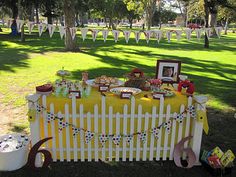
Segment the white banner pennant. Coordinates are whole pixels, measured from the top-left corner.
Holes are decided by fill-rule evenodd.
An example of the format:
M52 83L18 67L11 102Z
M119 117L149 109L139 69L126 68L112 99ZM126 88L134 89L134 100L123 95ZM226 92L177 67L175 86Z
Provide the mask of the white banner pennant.
M211 34L211 28L205 28L205 32L208 39L210 38Z
M77 27L71 27L73 28L69 28L70 33L72 38L72 40L74 40L76 35L77 29Z
M158 30L154 31L154 32L156 36L156 40L157 39L159 45L159 43L162 37L162 31Z
M46 27L46 25L41 23L42 24L38 24L39 36L41 36L45 27Z
M172 32L171 31L167 31L166 34L167 40L168 38L168 43L170 43L171 35L172 37Z
M221 27L215 27L215 30L218 37L219 39L221 36L221 31L224 29Z
M152 31L144 31L144 34L148 45L151 35Z
M104 42L106 42L108 34L109 34L109 30L102 30L102 34L104 39Z
M202 30L201 29L197 29L195 30L197 39L200 41L201 36L202 32Z
M61 39L63 39L63 38L65 34L65 26L59 26L59 31Z
M16 20L17 26L17 31L20 32L21 32L21 29L24 23L24 21L22 20Z
M117 42L119 37L120 31L116 30L114 30L112 31L114 38L115 42Z
M140 39L140 35L141 35L140 31L136 31L134 32L135 36L136 43L138 43Z
M192 30L191 29L187 29L185 30L186 34L186 37L189 42L191 38L191 34Z
M9 18L8 20L7 18L7 27L10 28L13 22L13 19Z
M50 24L48 24L48 28L50 39L53 35L56 27L54 25Z
M27 25L29 33L30 35L34 27L34 22L28 22Z
M83 41L85 40L88 30L87 28L81 28L81 33Z
M130 42L129 41L130 36L131 32L129 31L123 31L123 32L125 39L126 43Z
M94 29L91 30L93 42L95 42L97 35L99 31L100 30Z
M178 30L176 30L176 36L178 42L181 38L182 32L183 31Z

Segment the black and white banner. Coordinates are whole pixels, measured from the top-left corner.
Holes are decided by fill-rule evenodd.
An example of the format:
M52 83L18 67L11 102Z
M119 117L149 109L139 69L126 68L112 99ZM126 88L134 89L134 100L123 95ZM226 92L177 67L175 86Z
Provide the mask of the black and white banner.
M168 41L169 44L170 42L170 40L172 36L172 32L171 31L167 31L166 33L166 37Z
M29 33L30 35L34 27L34 22L30 22L30 20L27 24L28 29Z
M141 32L140 31L136 31L134 32L135 36L136 43L138 43L140 39Z
M144 34L148 45L151 35L152 32L150 31L144 31Z
M81 33L83 41L87 38L86 37L88 30L87 28L81 28Z
M115 42L117 42L119 38L120 31L116 30L114 30L112 31L114 38Z
M97 37L97 35L99 31L100 30L94 29L91 30L93 42L95 42L95 41Z
M66 35L66 30L65 32L66 28L65 26L59 26L59 31L61 39L63 39L64 35Z
M70 33L72 38L72 40L74 40L76 35L77 29L77 27L71 27L73 28L69 28Z
M45 29L46 25L47 24L40 23L42 24L38 24L39 35L40 37Z
M53 35L56 27L54 25L48 24L48 28L50 39Z
M218 37L219 39L221 37L221 33L223 29L222 27L215 27L215 30Z
M102 34L103 36L104 42L106 42L109 32L109 30L102 30Z
M192 30L191 29L187 29L185 30L186 34L186 37L189 42L191 38L191 36Z
M24 23L24 21L22 20L16 20L17 27L17 31L20 32L21 32L21 29Z
M197 29L195 30L197 39L200 41L200 40L202 33L202 29Z
M123 32L125 39L126 43L130 42L129 41L130 36L131 32L132 31L123 31Z
M176 37L177 41L180 41L182 33L182 31L180 30L176 30Z

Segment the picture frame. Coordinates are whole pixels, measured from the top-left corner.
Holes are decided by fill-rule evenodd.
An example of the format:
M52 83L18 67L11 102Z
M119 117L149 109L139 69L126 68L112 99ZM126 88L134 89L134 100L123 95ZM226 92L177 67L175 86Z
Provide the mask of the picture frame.
M177 60L157 60L156 69L156 77L157 79L161 79L163 83L169 83L173 84L174 83L178 83L179 81L179 77L181 70L181 61Z

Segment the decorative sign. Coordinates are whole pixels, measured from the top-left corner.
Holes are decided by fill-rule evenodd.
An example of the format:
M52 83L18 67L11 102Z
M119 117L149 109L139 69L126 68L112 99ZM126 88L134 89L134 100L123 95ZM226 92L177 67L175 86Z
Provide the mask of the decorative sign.
M130 99L132 95L132 92L121 92L120 97L122 99Z
M81 92L79 91L69 91L69 98L72 98L72 95L75 95L77 99L81 98Z
M107 92L109 89L109 85L99 85L99 92Z
M42 153L44 156L44 162L42 166L44 168L49 166L52 161L52 157L50 152L48 150L42 149L44 150L39 150L40 146L46 142L47 141L53 138L51 137L47 138L41 140L34 145L31 149L28 156L28 163L27 163L29 167L31 167L33 169L37 169L39 168L35 166L35 162L36 156L38 153Z
M159 99L164 96L164 93L160 93L156 92L153 94L153 99Z
M189 168L193 167L196 161L196 156L192 149L190 148L184 148L184 146L185 142L190 140L192 137L193 136L189 136L185 138L184 138L175 146L173 154L174 154L174 161L176 165L177 166L183 168ZM185 167L181 164L181 160L182 154L184 151L188 157L187 160L188 165Z

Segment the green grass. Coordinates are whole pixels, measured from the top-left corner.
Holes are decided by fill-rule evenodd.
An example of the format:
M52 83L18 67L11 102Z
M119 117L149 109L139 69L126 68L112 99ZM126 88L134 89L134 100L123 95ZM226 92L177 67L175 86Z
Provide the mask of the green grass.
M2 103L11 104L18 106L25 104L25 96L30 93L34 92L35 86L50 81L56 80L55 72L64 66L66 70L70 70L72 73L71 79L81 79L81 72L85 70L89 72L90 78L104 74L122 78L124 74L129 72L132 68L137 67L142 69L148 76L155 76L155 70L156 60L161 59L176 59L182 61L182 74L188 75L190 79L194 81L197 93L208 95L210 99L208 106L222 110L236 108L236 96L235 92L236 82L236 34L230 33L226 36L222 36L221 39L215 38L210 39L210 49L203 49L203 37L199 43L193 33L192 41L188 41L183 37L179 43L174 36L170 44L163 38L159 45L153 38L148 45L142 33L140 42L136 44L133 35L127 45L121 33L119 42L115 43L110 33L108 40L104 43L100 32L96 42L92 42L90 31L87 36L88 38L83 42L79 33L77 36L77 42L83 51L79 53L63 52L64 44L60 38L58 32L50 39L47 33L43 33L41 39L36 32L29 36L27 34L25 43L19 42L19 37L11 37L7 28L3 28L3 33L0 33L0 100Z

